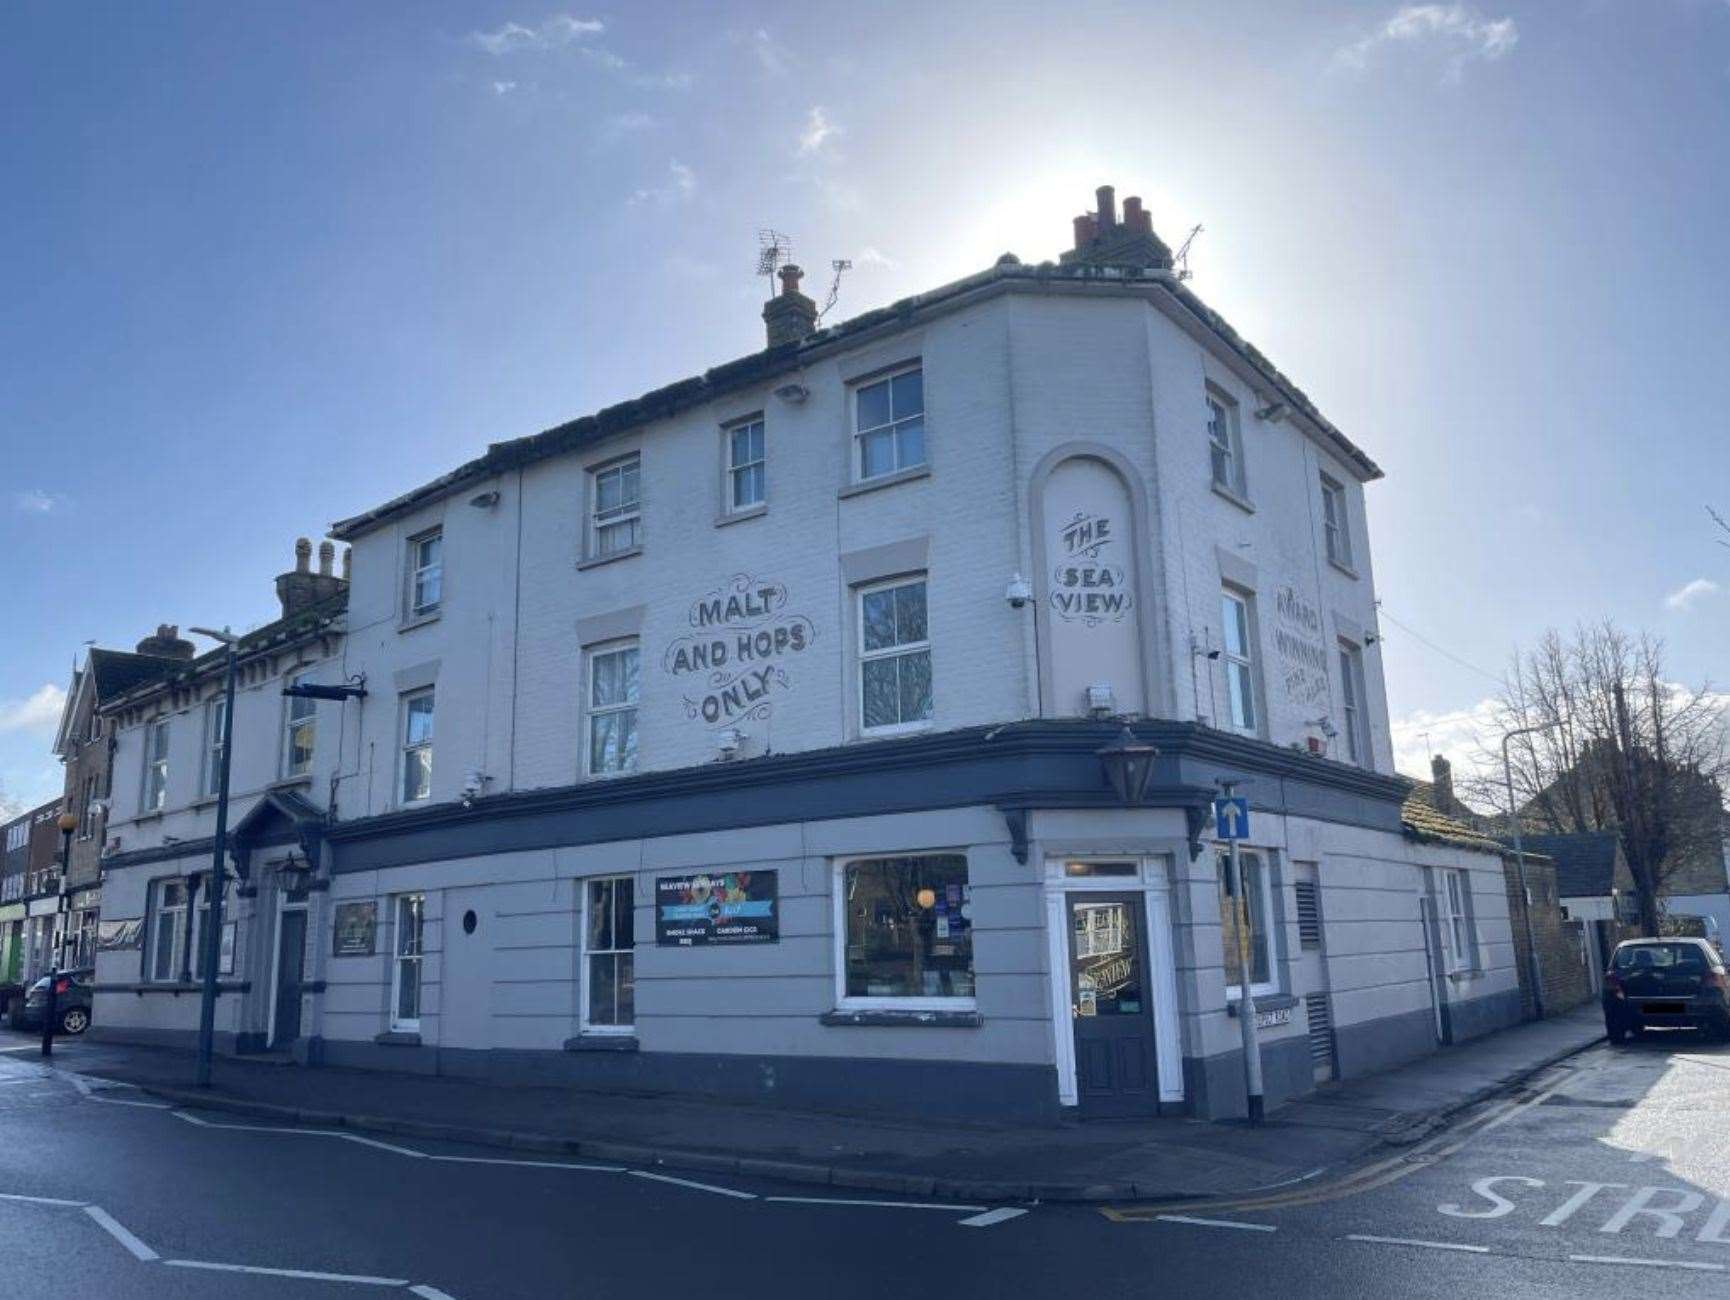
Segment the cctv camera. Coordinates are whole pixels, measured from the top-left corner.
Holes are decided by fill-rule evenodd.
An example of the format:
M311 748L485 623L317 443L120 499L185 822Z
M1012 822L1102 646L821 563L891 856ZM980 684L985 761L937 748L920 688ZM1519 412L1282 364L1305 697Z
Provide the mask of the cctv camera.
M1027 581L1018 573L1013 574L1005 591L1005 598L1012 608L1019 609L1025 606L1032 598L1031 588Z

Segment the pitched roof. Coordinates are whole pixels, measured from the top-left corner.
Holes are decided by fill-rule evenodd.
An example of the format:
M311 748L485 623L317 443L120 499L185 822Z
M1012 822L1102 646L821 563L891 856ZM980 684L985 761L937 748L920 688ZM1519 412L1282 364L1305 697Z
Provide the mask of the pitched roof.
M1166 269L1137 270L1072 263L1029 266L1008 255L986 270L819 331L804 340L765 349L536 434L490 445L486 452L451 471L377 507L332 524L329 535L342 540L353 539L414 508L501 473L587 445L807 366L821 356L880 332L903 329L939 311L955 308L960 300L1018 287L1026 291L1119 292L1144 296L1189 330L1210 336L1234 353L1284 402L1294 408L1333 450L1367 480L1382 477L1382 470L1324 416L1306 394Z
M1503 845L1495 839L1437 811L1433 783L1416 781L1401 807L1402 830L1410 838L1424 842L1438 842L1502 855L1505 851Z
M166 676L173 671L184 666L188 661L179 659L96 648L89 650L89 669L99 701L111 699L147 681Z
M1556 864L1559 897L1607 897L1613 892L1616 856L1619 840L1614 830L1557 835L1521 836L1524 851L1550 857Z

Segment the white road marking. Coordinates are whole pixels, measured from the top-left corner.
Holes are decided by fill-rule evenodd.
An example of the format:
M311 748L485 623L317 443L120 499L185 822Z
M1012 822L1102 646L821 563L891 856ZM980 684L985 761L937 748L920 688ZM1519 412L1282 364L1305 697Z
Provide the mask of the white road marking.
M857 1199L787 1196L768 1196L763 1198L766 1202L781 1203L842 1206L945 1210L956 1212L987 1212L990 1207L947 1203L928 1203Z
M624 1166L587 1164L564 1162L432 1154L425 1157L431 1160L447 1162L570 1170L604 1173L622 1173L627 1171Z
M113 1237L137 1259L143 1262L153 1262L161 1258L157 1253L100 1207L95 1205L84 1205L84 1212Z
M1289 1186L1315 1178L1326 1171L1327 1166L1321 1166L1294 1177L1249 1189L1256 1192L1273 1190L1279 1188Z
M409 1288L410 1293L424 1300L455 1300L450 1296L445 1292L426 1284L420 1284Z
M91 1094L84 1099L95 1103L127 1106L150 1109L167 1110L172 1107L167 1103L133 1099L104 1097Z
M1661 1268L1673 1268L1697 1271L1724 1272L1727 1267L1723 1264L1703 1262L1573 1254L1568 1256L1570 1261L1576 1262Z
M959 1221L961 1226L980 1228L987 1227L1027 1214L1025 1209L1010 1207L1000 1207Z
M1491 1254L1490 1248L1486 1246L1362 1234L1349 1234L1345 1239L1361 1242L1407 1246L1479 1254Z
M161 1261L167 1266L236 1273L397 1288L408 1286L410 1280L360 1275L350 1275L327 1272L178 1259Z
M83 1208L87 1203L82 1201L17 1194L10 1194L0 1193L0 1200L6 1201L48 1205L77 1208Z
M322 1129L219 1123L204 1119L183 1110L174 1110L173 1114L177 1118L201 1127L226 1131L257 1132L270 1134L325 1137L349 1142L413 1158L427 1158L426 1153L350 1133Z
M629 1170L630 1175L642 1178L740 1199L758 1199L757 1194L641 1170Z
M1198 1226L1234 1229L1264 1232L1273 1232L1277 1230L1275 1225L1250 1223L1173 1214L1162 1214L1155 1216L1160 1221L1180 1223Z
M39 1050L39 1045L27 1043L13 1046L0 1046L0 1052L21 1052Z

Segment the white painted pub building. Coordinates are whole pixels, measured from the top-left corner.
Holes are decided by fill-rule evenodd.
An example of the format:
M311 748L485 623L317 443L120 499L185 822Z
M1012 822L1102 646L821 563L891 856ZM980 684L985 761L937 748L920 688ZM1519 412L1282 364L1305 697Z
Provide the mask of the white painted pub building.
M572 423L511 442L330 530L351 548L351 582L256 645L235 732L237 842L218 1031L232 1050L290 1049L305 1061L968 1116L1241 1114L1245 1097L1235 1007L1246 977L1259 999L1270 1104L1519 1018L1501 860L1407 834L1391 756L1363 491L1378 467L1178 280L1140 202L1102 190L1059 263L1002 260L984 272L823 331L792 267L766 310L768 349ZM209 655L184 676L121 700L94 1033L165 1040L191 1036L198 1010L181 957L203 903L189 887L210 861L209 712L219 676ZM1207 808L1223 777L1249 797L1250 970L1241 970ZM1144 788L1119 789L1100 754L1128 731L1158 751ZM282 697L290 677L358 692L343 702Z

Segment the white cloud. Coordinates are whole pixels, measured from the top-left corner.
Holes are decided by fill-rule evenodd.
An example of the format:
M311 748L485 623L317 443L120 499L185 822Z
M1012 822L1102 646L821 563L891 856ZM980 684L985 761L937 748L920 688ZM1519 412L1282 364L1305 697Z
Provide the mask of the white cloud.
M1722 589L1718 583L1706 578L1695 578L1665 597L1664 602L1665 607L1674 611L1688 611L1701 599L1719 593Z
M775 41L766 29L759 28L751 32L733 32L731 38L735 44L743 46L749 50L765 74L776 77L787 75L792 61L787 49Z
M669 182L662 186L636 189L627 202L634 206L652 203L666 205L689 200L696 192L697 180L693 169L675 159L668 162Z
M495 96L502 96L510 93L518 88L518 83L514 81L492 81L491 87Z
M892 269L898 265L897 261L888 256L874 246L866 246L854 259L858 266L872 266L887 269Z
M65 700L65 690L52 683L46 683L26 698L0 701L0 733L13 732L51 732L58 724Z
M1518 41L1518 28L1512 17L1488 18L1467 5L1430 3L1403 6L1371 33L1335 52L1334 66L1359 72L1367 67L1373 54L1388 47L1413 49L1429 47L1445 51L1447 77L1457 79L1470 61L1495 61L1506 56Z
M839 128L830 121L823 107L815 105L809 112L804 129L801 131L798 142L798 152L802 155L816 154L824 148L825 144L839 134Z
M49 514L65 504L66 498L63 494L49 492L40 488L31 488L14 494L13 498L15 507L22 512L34 514Z
M543 51L557 49L598 35L605 30L605 24L598 20L575 18L569 15L554 15L532 29L514 22L507 22L493 32L472 32L468 39L476 46L495 57L523 51Z
M1431 756L1440 755L1448 759L1453 766L1456 782L1480 773L1479 762L1485 752L1483 745L1499 737L1497 718L1498 702L1493 698L1485 698L1466 708L1448 711L1417 710L1401 718L1391 720L1390 727L1396 770L1404 775L1425 780L1431 778Z

